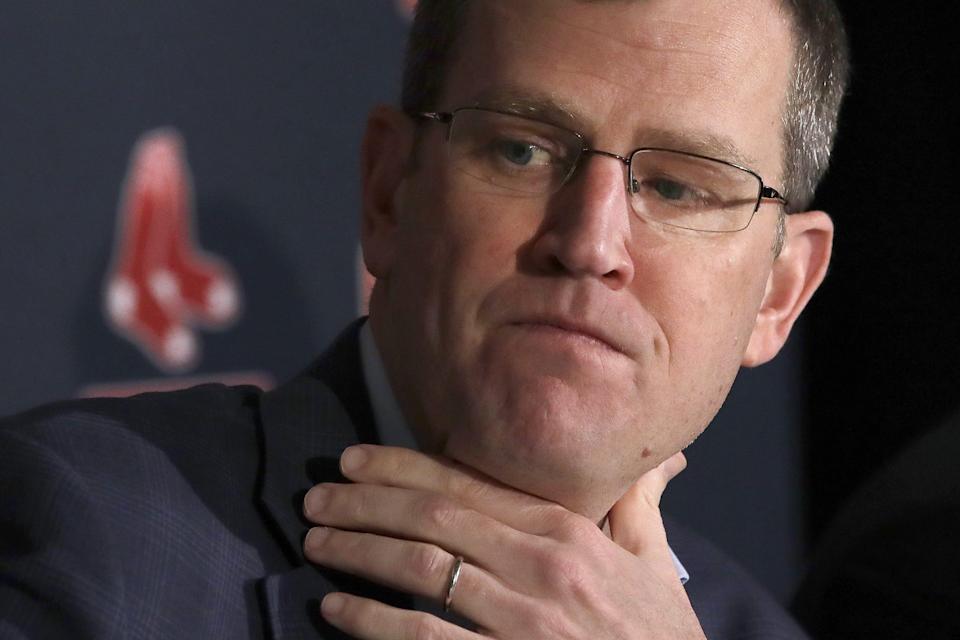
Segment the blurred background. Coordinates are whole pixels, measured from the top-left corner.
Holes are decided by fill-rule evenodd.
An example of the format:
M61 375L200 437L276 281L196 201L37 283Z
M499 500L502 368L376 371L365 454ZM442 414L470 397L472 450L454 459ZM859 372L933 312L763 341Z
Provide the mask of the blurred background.
M162 0L62 2L5 2L0 23L0 330L0 415L61 398L173 388L210 380L271 386L299 372L361 309L357 247L358 145L369 106L396 98L410 2L387 0L254 2L249 0ZM817 200L837 222L835 257L830 275L782 356L768 366L743 372L715 423L688 451L690 466L667 491L666 509L737 559L782 601L788 601L821 534L844 500L898 450L938 424L955 406L960 342L956 339L958 223L955 200L957 84L950 76L958 61L947 2L932 2L911 11L843 1L853 48L854 80L843 118L833 169Z

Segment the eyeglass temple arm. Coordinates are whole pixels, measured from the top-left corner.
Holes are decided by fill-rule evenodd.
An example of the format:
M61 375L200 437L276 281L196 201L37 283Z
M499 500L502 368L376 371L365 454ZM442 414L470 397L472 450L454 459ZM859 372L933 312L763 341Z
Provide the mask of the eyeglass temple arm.
M448 123L453 119L453 114L449 112L421 112L414 115L423 118L438 121L444 123Z

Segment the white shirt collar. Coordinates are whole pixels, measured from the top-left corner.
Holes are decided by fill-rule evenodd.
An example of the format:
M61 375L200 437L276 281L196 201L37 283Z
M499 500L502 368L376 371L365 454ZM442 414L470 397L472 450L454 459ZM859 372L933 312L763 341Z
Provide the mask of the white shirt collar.
M404 418L390 385L368 321L361 327L359 335L360 349L363 373L373 411L376 429L383 445L419 449L418 445L412 431ZM688 572L671 549L669 549L681 584L686 584L690 577Z
M377 432L383 445L419 449L416 439L403 416L388 380L368 321L361 327L359 337L362 367L374 416Z

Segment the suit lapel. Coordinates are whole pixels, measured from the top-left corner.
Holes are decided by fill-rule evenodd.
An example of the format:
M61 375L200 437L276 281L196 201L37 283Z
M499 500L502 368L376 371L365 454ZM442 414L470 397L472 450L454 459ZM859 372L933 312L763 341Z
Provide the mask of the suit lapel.
M310 525L302 515L302 498L310 487L319 482L345 482L339 471L339 457L344 448L360 442L379 443L360 363L358 336L361 320L347 328L326 353L302 374L274 391L263 394L261 402L264 455L260 502L266 516L274 526L281 545L293 568L289 571L268 576L258 585L272 638L328 638L345 637L321 622L319 615L319 599L329 591L341 590L376 598L398 606L410 606L410 598L376 586L351 576L319 568L305 562L302 551L302 539Z

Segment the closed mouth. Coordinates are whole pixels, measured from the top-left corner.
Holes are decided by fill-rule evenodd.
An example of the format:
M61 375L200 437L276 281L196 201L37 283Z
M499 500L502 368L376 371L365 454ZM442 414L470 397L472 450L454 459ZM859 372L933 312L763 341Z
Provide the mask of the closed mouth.
M595 343L622 355L626 355L623 349L602 332L582 324L563 319L549 318L535 318L512 323L519 326L537 327L566 332L583 339Z

